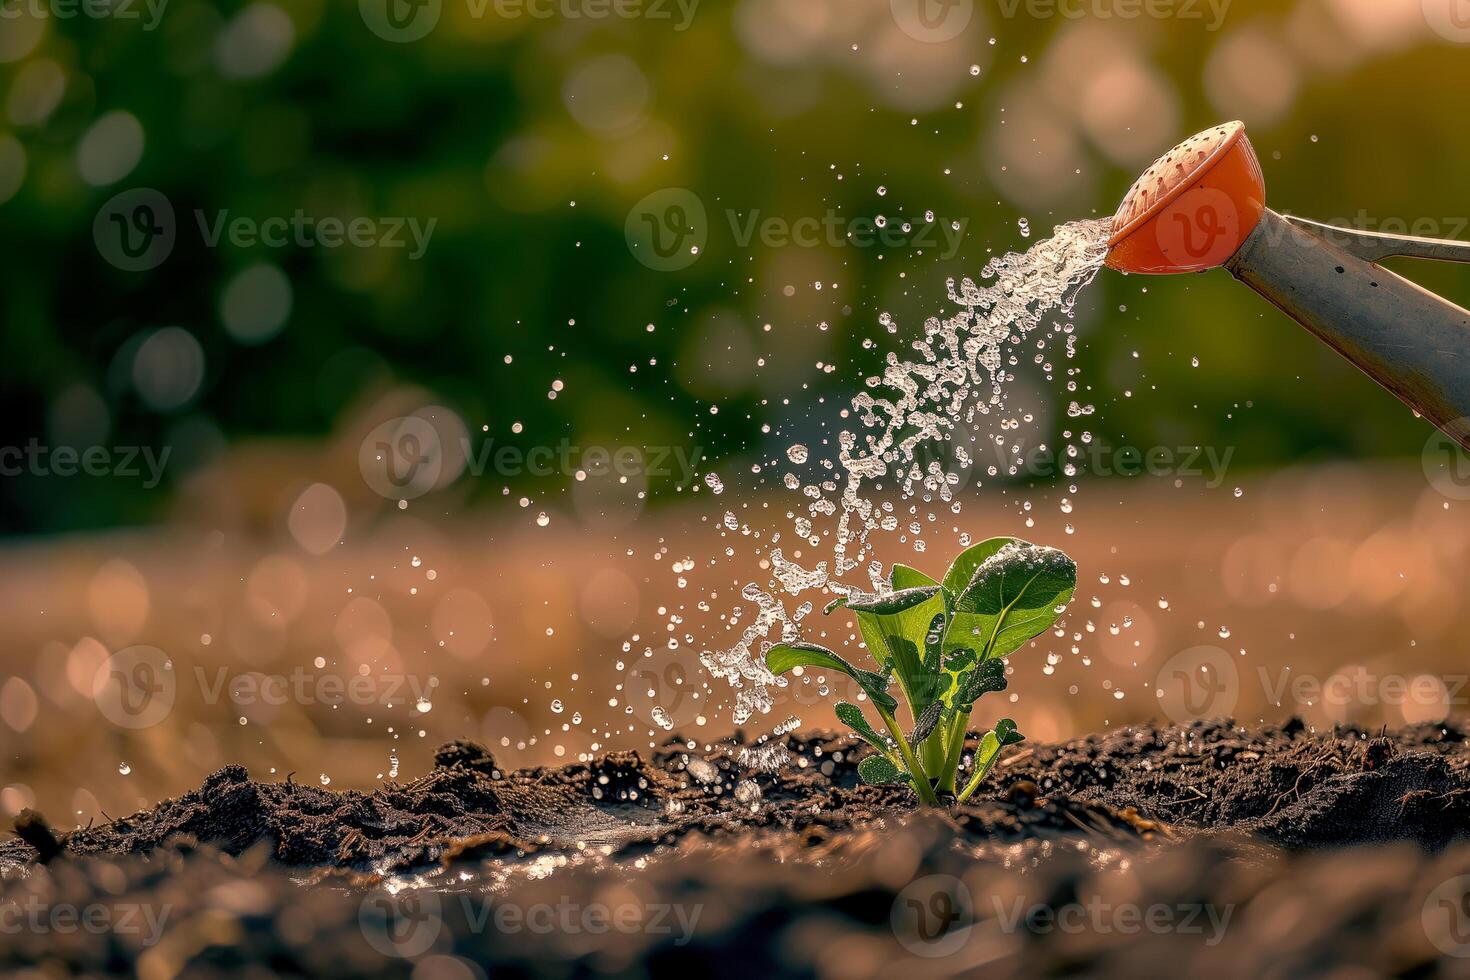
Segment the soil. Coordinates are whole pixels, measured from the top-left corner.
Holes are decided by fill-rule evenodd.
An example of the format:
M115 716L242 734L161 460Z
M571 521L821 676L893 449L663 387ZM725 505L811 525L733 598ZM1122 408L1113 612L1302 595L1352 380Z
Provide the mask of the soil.
M769 774L741 765L739 749L694 756L675 742L650 754L612 753L564 768L501 771L486 748L464 741L444 745L429 774L367 793L252 780L241 766L221 768L192 793L107 824L60 833L31 813L0 848L0 908L18 907L39 892L52 904L123 903L175 911L186 923L152 944L126 934L23 934L0 953L6 965L48 963L59 972L122 973L149 962L201 975L253 966L321 974L462 970L466 960L535 975L641 974L665 968L725 975L868 976L900 958L946 975L984 966L988 974L1178 973L1185 956L1197 975L1235 976L1257 956L1262 975L1299 975L1355 962L1383 974L1470 966L1423 925L1426 894L1469 867L1470 773L1465 730L1448 724L1374 733L1348 728L1314 733L1296 722L1248 730L1220 722L1168 728L1132 727L1056 745L1018 745L976 799L941 811L916 810L906 789L863 786L855 770L866 749L838 737L784 737L787 764ZM1129 895L1136 904L1233 912L1233 925L1211 944L1210 931L1091 928L1075 933L1028 918L1008 926L1002 903L1112 907ZM489 926L479 902L519 908L602 905L700 911L698 928L628 932ZM941 939L965 938L941 957L913 917L932 907L946 911ZM423 936L421 910L432 902L433 935L423 951L401 941Z

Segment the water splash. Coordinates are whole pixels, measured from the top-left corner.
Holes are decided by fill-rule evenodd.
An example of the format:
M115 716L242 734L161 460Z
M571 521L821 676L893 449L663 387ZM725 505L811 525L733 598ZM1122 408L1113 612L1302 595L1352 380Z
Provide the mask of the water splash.
M789 614L784 599L818 589L839 596L865 591L846 577L863 568L871 591L886 589L881 563L869 559L874 532L898 532L902 525L890 502L870 499L879 482L892 478L902 499L937 500L959 510L953 493L976 462L966 445L969 423L1004 408L1009 373L1006 349L1018 347L1051 318L1064 338L1067 358L1074 354L1071 318L1078 293L1103 267L1111 221L1093 220L1065 224L1024 252L991 259L982 273L983 286L968 278L947 281L949 301L960 309L948 317L929 317L909 359L889 351L881 374L866 379L866 389L852 398L850 407L863 428L839 432L837 461L820 461L829 477L810 483L788 472L782 484L806 501L791 512L796 537L816 548L822 541L815 528L831 526L831 555L808 570L785 558L780 548L770 550L771 582L746 584L741 595L756 606L755 616L731 648L701 653L700 660L713 677L726 680L736 694L732 720L741 725L755 712L768 713L774 703L769 689L787 683L764 668L764 652L775 642L797 642L801 617L812 608L809 600ZM787 449L788 461L804 465L812 453L798 442ZM878 320L889 333L898 333L895 319L885 311ZM917 537L920 527L916 520L905 528Z

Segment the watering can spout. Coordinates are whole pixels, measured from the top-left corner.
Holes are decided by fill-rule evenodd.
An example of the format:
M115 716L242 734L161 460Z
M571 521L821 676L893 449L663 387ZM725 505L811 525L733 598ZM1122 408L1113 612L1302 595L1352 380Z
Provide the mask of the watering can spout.
M1108 266L1128 273L1169 274L1201 271L1222 266L1243 244L1259 223L1265 208L1265 187L1260 165L1241 121L1219 125L1189 138L1162 157L1136 180L1114 217L1107 259Z
M1338 228L1277 213L1267 208L1260 164L1241 123L1233 122L1198 133L1161 158L1135 182L1114 218L1106 264L1126 273L1169 274L1224 268L1296 320L1470 452L1470 312L1377 265L1395 255L1470 263L1470 243L1390 235Z

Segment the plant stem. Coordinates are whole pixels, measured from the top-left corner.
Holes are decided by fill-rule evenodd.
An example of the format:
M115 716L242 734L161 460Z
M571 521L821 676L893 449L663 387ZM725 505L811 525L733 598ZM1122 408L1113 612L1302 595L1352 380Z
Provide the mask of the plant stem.
M926 805L937 806L938 802L925 771L913 754L891 713L875 705L878 712L889 732L897 745L910 774L915 791Z
M957 798L957 802L963 803L969 796L973 794L998 759L1002 747L992 731L986 735L977 751L974 762L975 771L967 785Z
M957 774L968 726L969 712L956 712L946 733L946 752L940 772L940 790L952 793L956 793Z
M928 772L936 778L942 778L945 771L944 767L945 759L945 732L937 726L935 730L919 746L919 756Z

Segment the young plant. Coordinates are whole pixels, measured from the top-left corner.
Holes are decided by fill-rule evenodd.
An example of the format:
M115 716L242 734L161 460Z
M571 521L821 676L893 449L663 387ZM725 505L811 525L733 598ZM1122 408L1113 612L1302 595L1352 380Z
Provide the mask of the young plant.
M840 702L835 714L878 752L858 765L862 779L871 784L910 783L923 803L937 805L939 792L954 795L961 803L973 794L995 763L1003 747L1024 740L1011 719L1003 718L983 736L963 790L956 792L963 749L974 705L981 695L1006 688L1004 658L1052 626L1075 593L1076 565L1063 551L1000 536L974 545L957 557L940 583L913 568L895 564L890 577L891 592L864 598L843 597L828 604L827 613L842 605L855 614L864 642L879 670L858 669L830 650L811 644L778 644L766 651L766 667L778 677L797 667L841 671L857 682L880 718L885 735L874 728L857 705ZM888 689L895 678L913 719L913 729L905 738L895 718L898 702Z

